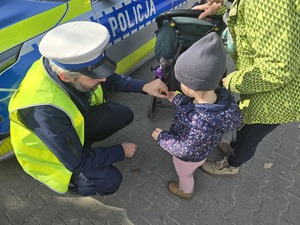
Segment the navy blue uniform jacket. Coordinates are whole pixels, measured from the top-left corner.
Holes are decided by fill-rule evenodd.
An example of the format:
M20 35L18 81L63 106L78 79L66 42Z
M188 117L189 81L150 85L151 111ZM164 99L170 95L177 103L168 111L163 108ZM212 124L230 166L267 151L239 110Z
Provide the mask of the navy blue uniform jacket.
M56 156L65 167L70 171L77 173L85 170L85 168L93 168L111 165L112 164L124 160L125 157L123 147L119 144L108 147L98 147L82 146L78 136L68 116L60 110L47 104L46 106L36 106L26 109L19 110L19 114L25 126L36 134L48 147ZM146 82L141 80L133 79L128 76L113 74L107 78L106 82L101 84L103 91L126 92L145 93L141 90ZM61 81L55 73L50 70L47 59L44 59L44 65L51 77L63 88L67 91L84 117L86 116L90 108L90 93L83 93L76 90L67 83ZM66 140L70 140L69 144ZM69 146L71 142L73 146Z

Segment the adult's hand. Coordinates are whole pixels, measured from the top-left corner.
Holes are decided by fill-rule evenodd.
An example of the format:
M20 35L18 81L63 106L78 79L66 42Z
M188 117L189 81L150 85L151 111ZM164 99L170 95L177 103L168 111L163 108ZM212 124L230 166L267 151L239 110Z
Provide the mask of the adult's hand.
M218 3L222 3L223 5L224 1L225 0L208 0L207 2L210 4L215 3L213 2Z
M219 0L219 1L218 3L212 1L218 1L218 0L211 0L211 4L210 2L200 5L198 5L192 8L194 10L204 10L204 12L200 14L199 19L204 19L209 16L216 14L219 9L220 8L223 1Z
M145 84L142 90L147 93L153 96L161 98L168 98L168 97L170 94L168 90L168 88L160 79L156 79L150 82ZM161 94L164 93L166 94Z
M125 156L126 157L130 158L131 157L133 156L136 150L137 146L137 145L133 143L124 142L121 144L124 150Z
M227 89L229 89L229 86L230 78L227 78L231 75L227 76L221 80L223 81L222 82L223 86Z

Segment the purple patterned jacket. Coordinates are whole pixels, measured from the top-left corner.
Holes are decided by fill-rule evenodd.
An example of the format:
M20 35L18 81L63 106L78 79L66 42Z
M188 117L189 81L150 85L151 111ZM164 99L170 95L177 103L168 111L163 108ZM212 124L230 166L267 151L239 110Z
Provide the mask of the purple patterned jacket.
M176 95L172 103L176 106L176 112L169 131L164 130L159 134L157 142L160 146L171 154L180 159L187 162L198 162L204 160L215 149L225 133L231 132L238 128L242 125L242 118L240 110L232 95L224 88L218 88L216 91L218 98L217 102L213 104L192 104L193 99L183 95Z

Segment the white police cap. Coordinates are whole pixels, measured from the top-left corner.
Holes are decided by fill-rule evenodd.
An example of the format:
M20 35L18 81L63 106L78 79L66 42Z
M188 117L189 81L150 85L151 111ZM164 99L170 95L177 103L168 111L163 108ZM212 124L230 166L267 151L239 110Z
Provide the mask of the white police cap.
M106 27L96 22L82 21L76 21L63 24L52 29L43 37L39 45L39 50L43 56L51 60L59 66L67 70L79 72L87 76L94 78L101 78L106 77L115 72L116 67L116 63L106 56L105 49L110 39L109 33Z

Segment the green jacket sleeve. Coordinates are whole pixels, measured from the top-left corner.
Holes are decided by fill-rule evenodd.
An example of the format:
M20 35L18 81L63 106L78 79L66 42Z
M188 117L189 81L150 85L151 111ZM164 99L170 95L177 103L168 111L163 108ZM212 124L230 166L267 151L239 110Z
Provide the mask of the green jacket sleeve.
M299 75L300 55L299 47L300 27L299 12L296 10L299 9L299 1L282 1L268 2L260 0L256 3L251 4L246 0L248 4L241 5L242 1L240 1L239 10L235 23L229 23L230 29L234 31L234 39L236 46L236 55L232 57L235 62L237 70L230 74L227 78L225 83L225 87L236 93L245 94L252 94L262 92L267 92L284 86L288 83L293 81Z

